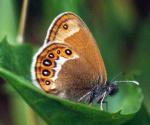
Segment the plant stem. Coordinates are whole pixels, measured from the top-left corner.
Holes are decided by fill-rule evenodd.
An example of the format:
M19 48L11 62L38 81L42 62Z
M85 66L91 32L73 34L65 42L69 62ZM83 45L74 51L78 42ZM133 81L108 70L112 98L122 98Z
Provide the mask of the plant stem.
M19 27L19 28L17 39L18 44L19 43L23 43L24 37L25 23L27 15L27 14L28 0L23 0L23 5L22 9L20 22Z

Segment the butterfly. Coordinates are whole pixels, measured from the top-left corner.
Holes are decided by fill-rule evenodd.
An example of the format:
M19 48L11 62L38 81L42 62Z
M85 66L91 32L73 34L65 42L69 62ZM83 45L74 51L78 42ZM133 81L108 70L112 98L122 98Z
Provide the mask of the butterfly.
M44 44L35 55L33 59L31 71L32 79L34 84L39 88L50 94L63 98L78 102L85 100L89 104L96 103L100 103L101 110L103 110L102 104L107 96L108 95L113 95L117 93L118 89L118 84L115 82L111 83L107 82L107 76L105 67L100 51L96 42L92 34L89 29L80 17L75 14L71 12L64 12L56 17L51 24L49 28L45 39Z

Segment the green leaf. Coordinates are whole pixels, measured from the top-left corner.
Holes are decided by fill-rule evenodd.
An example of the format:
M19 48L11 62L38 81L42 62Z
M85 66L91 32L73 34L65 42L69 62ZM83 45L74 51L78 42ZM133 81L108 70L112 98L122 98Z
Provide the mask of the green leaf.
M140 110L135 116L133 119L126 123L124 124L127 125L149 125L150 121L150 117L144 105L143 104Z
M117 124L121 124L133 117L134 114L130 114L126 116L125 115L121 115L120 112L113 113L109 113L104 111L101 111L98 109L81 104L62 99L60 99L51 95L49 95L39 90L33 86L32 87L31 83L23 78L16 75L2 68L0 68L0 74L6 81L12 85L15 89L24 99L45 121L50 124L90 124L103 124L105 123L106 125L110 123Z
M48 124L73 124L71 125L82 124L90 125L93 124L106 124L104 125L110 124L114 125L118 124L122 124L131 119L132 119L135 114L140 108L142 100L142 94L140 89L139 86L133 85L134 84L129 84L130 90L129 88L125 95L122 92L123 88L121 88L121 92L116 95L116 99L120 99L115 103L113 104L117 105L120 102L122 102L118 108L112 113L110 113L106 111L102 111L97 107L92 106L92 107L80 103L72 102L68 100L62 99L52 95L46 93L33 86L29 79L30 73L31 56L32 50L31 46L27 45L10 45L5 38L0 44L0 76L2 76L21 96ZM112 105L111 98L109 98L108 102L110 110L113 106Z
M16 38L17 32L18 28L17 30L18 21L17 23L18 17L16 12L20 9L18 8L17 7L18 4L15 3L18 1L14 1L4 0L5 1L0 1L0 13L1 17L0 22L0 40L2 40L3 36L7 34L8 34L8 39L12 41L10 42L14 42Z
M30 65L32 58L32 51L33 51L31 46L28 44L22 44L24 45L18 44L9 44L7 41L6 36L1 43L0 41L0 67L2 67L14 73L15 74L19 75L25 78L30 79Z

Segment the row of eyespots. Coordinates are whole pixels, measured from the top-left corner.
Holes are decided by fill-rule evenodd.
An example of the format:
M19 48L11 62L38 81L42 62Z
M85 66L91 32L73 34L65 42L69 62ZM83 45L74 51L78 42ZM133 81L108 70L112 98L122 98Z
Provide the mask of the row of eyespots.
M46 59L43 61L43 65L46 66L51 66L52 64L51 60L50 59ZM72 54L72 51L70 49L66 49L65 52L68 56ZM54 54L52 53L51 53L47 56L50 58L54 58ZM58 50L57 53L60 54L60 50Z
M47 67L52 65L52 63L50 59L46 59L43 61L43 65ZM50 76L51 72L49 70L45 69L43 69L42 74L44 76L48 76L46 77ZM65 52L65 54L69 56L70 54L71 56L72 52L70 49L66 49ZM54 58L54 54L52 53L51 53L47 56L50 58ZM51 82L48 80L46 80L45 83L46 85L50 85ZM62 52L59 50L57 50L57 54L60 54Z

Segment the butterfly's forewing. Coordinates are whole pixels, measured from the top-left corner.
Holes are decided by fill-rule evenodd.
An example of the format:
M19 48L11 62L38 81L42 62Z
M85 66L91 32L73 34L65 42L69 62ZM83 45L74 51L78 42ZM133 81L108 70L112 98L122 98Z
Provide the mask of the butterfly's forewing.
M88 92L92 90L92 88L98 84L105 84L107 79L105 67L99 50L97 45L91 33L88 28L85 24L79 17L72 13L67 13L61 14L55 18L50 27L47 34L44 45L40 51L36 55L34 58L33 69L36 75L33 75L33 79L35 79L36 83L46 91L53 94L57 94L59 96L73 100L77 100L81 97ZM52 53L56 58L52 59L48 56ZM66 53L66 50L70 50L71 54ZM42 65L46 59L45 65ZM50 62L51 66L47 66Z
M88 61L97 71L100 76L101 73L102 80L104 84L107 78L105 67L99 50L94 38L86 25L82 20L81 18L74 14L69 12L65 12L67 13L63 13L56 17L52 23L48 31L48 33L46 37L45 43L48 43L52 41L60 41L64 42L68 44L73 48L74 48L77 53L81 56L88 60Z

